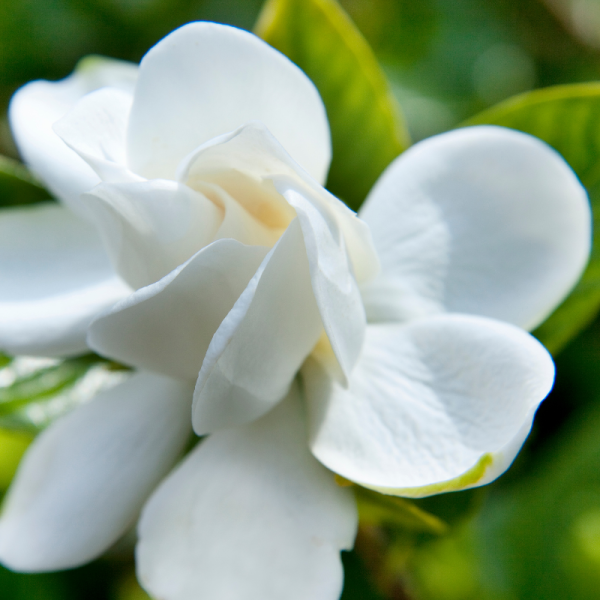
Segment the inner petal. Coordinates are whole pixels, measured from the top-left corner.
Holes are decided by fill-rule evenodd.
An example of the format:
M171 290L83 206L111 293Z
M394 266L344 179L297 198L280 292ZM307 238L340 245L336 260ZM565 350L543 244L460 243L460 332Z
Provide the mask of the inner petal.
M256 245L272 247L282 235L291 219L276 210L269 201L268 193L261 196L260 183L254 182L249 178L247 182L234 171L231 178L233 183L229 181L228 173L223 173L216 183L197 180L191 187L201 193L220 209L223 215L223 219L220 226L216 232L213 240L224 239L234 239L247 245ZM296 215L293 210L282 198L281 200L289 211L292 217Z

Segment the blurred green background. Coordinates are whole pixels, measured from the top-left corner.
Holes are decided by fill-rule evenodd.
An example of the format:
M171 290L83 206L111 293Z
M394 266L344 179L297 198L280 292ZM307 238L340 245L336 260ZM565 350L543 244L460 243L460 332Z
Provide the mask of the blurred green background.
M594 322L556 356L557 378L555 389L539 410L532 435L509 473L487 488L426 499L407 506L366 498L361 507L362 524L355 551L343 556L347 574L343 600L526 600L600 599L600 323ZM391 84L414 141L448 129L479 112L515 94L551 85L600 80L600 0L341 0L341 4L370 43ZM180 24L201 18L252 29L262 6L261 0L0 0L0 154L17 157L4 114L13 90L34 78L57 79L69 75L78 59L87 54L99 54L138 61L150 46ZM126 545L88 566L63 573L21 576L0 568L0 600L141 600L146 597L135 582L130 547ZM6 490L20 456L33 436L26 428L0 430L0 490ZM70 365L57 386L69 387L72 370L84 367ZM10 383L0 368L0 391ZM14 202L6 195L0 202Z

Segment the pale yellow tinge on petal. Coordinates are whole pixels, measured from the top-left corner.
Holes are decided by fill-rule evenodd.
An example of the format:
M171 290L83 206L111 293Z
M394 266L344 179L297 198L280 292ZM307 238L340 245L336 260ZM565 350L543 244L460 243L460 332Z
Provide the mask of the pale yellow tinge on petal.
M357 482L361 486L384 494L396 496L415 498L425 497L442 493L462 490L477 486L478 482L482 481L488 470L494 463L494 453L485 453L473 467L458 477L445 481L424 486L408 488L391 488L379 487Z
M329 339L324 329L320 337L308 358L315 358L326 371L331 378L342 385L345 380L341 367L332 347Z

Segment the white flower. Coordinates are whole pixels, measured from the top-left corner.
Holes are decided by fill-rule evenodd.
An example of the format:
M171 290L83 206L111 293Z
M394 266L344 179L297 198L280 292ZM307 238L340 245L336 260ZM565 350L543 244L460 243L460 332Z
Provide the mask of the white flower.
M415 145L386 170L357 217L322 188L331 155L325 110L311 82L284 57L248 33L225 26L195 22L174 32L149 51L139 67L104 61L86 63L71 77L59 83L35 82L16 93L9 116L24 159L63 203L8 210L0 215L0 347L12 353L70 355L90 348L139 369L131 378L56 422L38 438L23 462L0 520L0 560L14 570L41 571L72 567L98 556L134 523L142 506L137 552L138 576L150 594L163 599L334 600L343 585L339 550L352 546L357 521L351 489L336 486L331 471L364 486L392 494L416 496L485 484L506 470L528 433L536 408L553 384L553 363L544 348L523 330L541 323L577 281L590 249L590 213L585 192L563 160L542 142L512 131L488 127L458 130ZM165 478L187 441L192 422L196 434L210 434Z

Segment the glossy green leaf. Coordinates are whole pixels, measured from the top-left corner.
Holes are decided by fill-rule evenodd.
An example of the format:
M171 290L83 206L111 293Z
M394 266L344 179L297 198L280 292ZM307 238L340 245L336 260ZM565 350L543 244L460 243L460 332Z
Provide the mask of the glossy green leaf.
M600 84L594 83L553 87L524 94L508 100L468 120L464 125L492 124L508 127L531 134L543 140L553 147L566 159L588 191L593 211L595 230L600 223ZM573 337L592 321L600 308L600 240L596 234L589 264L581 280L563 303L534 333L552 353L556 353Z
M12 159L0 155L0 206L23 204L27 204L47 199L51 196L42 186L34 176L20 163Z
M356 211L372 186L385 167L410 144L408 135L387 81L370 47L347 15L334 0L268 0L255 28L256 33L302 68L318 89L326 107L332 134L333 156L327 187Z
M0 388L0 427L4 428L36 432L44 428L59 416L70 410L79 403L88 399L114 376L114 372L124 368L91 354L81 357L63 360L18 358L5 365L0 371L0 382L6 382Z

